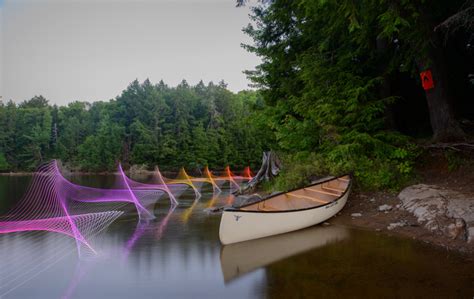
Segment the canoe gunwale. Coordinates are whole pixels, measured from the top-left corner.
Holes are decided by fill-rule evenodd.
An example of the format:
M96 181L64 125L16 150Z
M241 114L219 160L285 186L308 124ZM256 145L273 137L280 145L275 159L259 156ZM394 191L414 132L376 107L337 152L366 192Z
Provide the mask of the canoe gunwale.
M225 208L223 212L230 212L251 213L283 213L296 212L314 209L324 207L328 205L332 204L338 201L346 195L351 190L353 181L353 176L350 172L342 175L324 180L313 184L298 188L295 188L291 190L277 193L264 198L258 201L244 205L238 208ZM349 183L344 191L339 196L332 200L327 202L327 203L307 208L286 210L270 211L245 210L241 209L267 200L277 196L306 188L315 186L332 181L339 179L346 176L350 177L349 178Z

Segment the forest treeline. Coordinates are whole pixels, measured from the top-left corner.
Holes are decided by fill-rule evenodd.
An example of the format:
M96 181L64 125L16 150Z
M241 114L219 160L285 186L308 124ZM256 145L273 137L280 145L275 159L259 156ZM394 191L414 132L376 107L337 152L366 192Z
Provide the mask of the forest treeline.
M157 165L166 170L175 170L183 166L193 170L207 165L211 168L221 169L228 164L237 170L249 165L256 167L260 162L262 152L270 143L265 127L255 116L264 106L262 99L256 91L242 91L236 94L228 90L223 82L217 84L200 82L193 87L183 80L177 87L170 87L161 81L157 84L152 84L148 79L141 83L135 80L115 99L105 102L73 102L65 106L50 105L44 97L36 96L17 105L11 101L0 104L0 171L23 171L34 170L41 162L56 158L67 164L71 169L86 171L114 171L119 161L126 165L145 165L150 168Z
M158 165L164 169L199 168L208 165L212 168L258 166L262 150L275 149L283 160L283 169L274 187L281 190L308 183L315 176L353 172L359 186L373 189L390 188L401 184L411 177L422 148L417 144L432 142L471 141L474 130L474 2L462 0L444 1L401 1L343 0L339 1L269 0L252 7L253 23L243 29L254 41L244 47L261 58L262 63L246 73L258 91L229 92L223 83L191 86L184 82L176 87L135 81L114 100L94 103L75 102L63 107L50 106L41 96L17 105L10 102L0 106L0 167L2 171L31 170L41 161L58 158L81 170L101 171L114 169L116 163ZM431 79L423 76L423 85L419 74L429 74ZM238 5L244 5L246 0L236 0Z

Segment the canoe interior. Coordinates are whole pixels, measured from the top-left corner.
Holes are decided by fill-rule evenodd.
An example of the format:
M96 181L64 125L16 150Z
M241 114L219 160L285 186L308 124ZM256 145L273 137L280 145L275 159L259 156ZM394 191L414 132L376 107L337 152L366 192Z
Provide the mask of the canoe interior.
M350 180L350 175L339 177L331 180L309 186L271 197L265 200L246 206L240 208L240 210L247 211L284 211L304 209L315 207L329 203L341 197L349 186Z

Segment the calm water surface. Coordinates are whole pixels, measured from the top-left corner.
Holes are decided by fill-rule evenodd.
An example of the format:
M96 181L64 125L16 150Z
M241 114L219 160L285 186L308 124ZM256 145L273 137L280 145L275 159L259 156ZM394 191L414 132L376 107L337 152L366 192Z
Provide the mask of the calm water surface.
M172 211L165 196L155 206L156 221L140 225L133 207L121 207L128 212L91 241L98 255L78 253L75 242L65 236L56 233L34 232L0 235L0 298L7 298L204 298L442 298L472 298L474 294L474 264L464 260L458 255L430 247L419 242L336 226L316 227L292 233L222 247L218 238L220 215L210 214L204 210L211 205L221 205L230 199L227 193L213 199L211 192L204 192L202 198L196 203L192 192L186 192L179 199L180 205ZM20 199L28 184L30 177L0 177L0 211L3 216ZM113 178L102 176L83 176L70 179L86 186L110 187Z

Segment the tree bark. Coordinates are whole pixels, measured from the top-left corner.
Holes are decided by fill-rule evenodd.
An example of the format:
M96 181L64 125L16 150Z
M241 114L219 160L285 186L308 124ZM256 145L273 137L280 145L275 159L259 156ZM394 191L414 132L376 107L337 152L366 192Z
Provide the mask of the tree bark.
M418 67L420 72L429 69L431 70L434 83L434 87L425 91L428 106L431 125L433 132L433 139L436 141L452 141L464 139L464 134L457 121L454 115L453 109L451 105L453 101L449 93L449 89L445 64L443 49L438 42L438 46L434 45L431 45L426 58L418 61Z
M246 193L251 192L257 187L257 185L264 181L270 181L273 177L277 176L281 168L281 164L279 159L275 153L271 151L265 152L263 154L261 167L257 174L246 184L241 188L233 193L238 194L242 194Z

